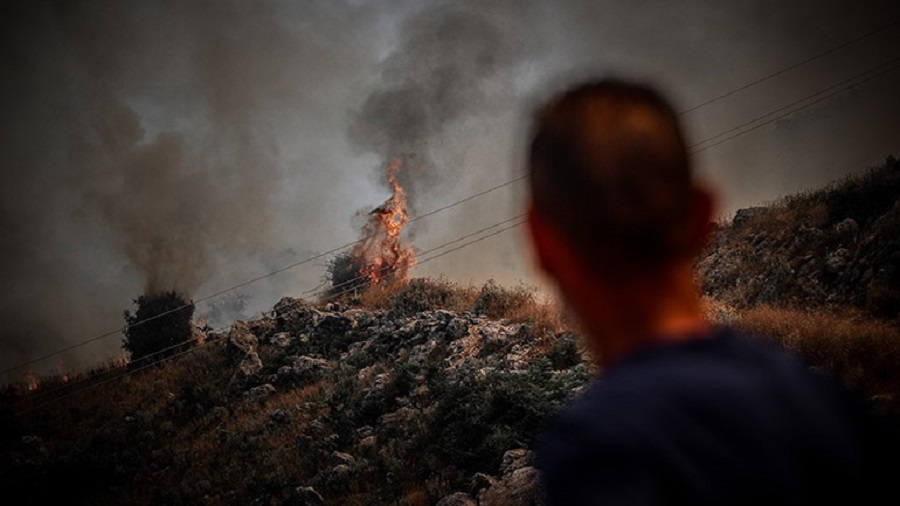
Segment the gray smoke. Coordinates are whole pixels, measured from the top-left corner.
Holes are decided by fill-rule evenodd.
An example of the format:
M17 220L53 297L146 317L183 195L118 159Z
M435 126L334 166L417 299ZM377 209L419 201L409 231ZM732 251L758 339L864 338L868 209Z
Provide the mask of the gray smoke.
M682 110L900 17L900 4L892 0L858 3L799 0L761 9L757 0L735 0L722 7L701 1L669 2L410 0L218 1L25 0L6 3L0 26L1 107L0 270L5 287L0 302L0 370L121 326L122 312L139 293L173 288L200 298L354 240L353 213L384 201L381 168L395 156L414 156L419 167L401 174L418 215L519 175L529 110L558 84L583 75L617 73L661 83ZM900 71L696 157L699 168L722 191L724 212L834 179L898 153ZM897 28L684 117L691 138L700 140L886 60L900 43ZM412 275L444 275L463 282L534 280L522 235L510 232L417 268ZM521 212L522 187L513 186L412 224L416 248L427 249ZM219 321L268 309L282 295L301 295L321 282L326 258L244 287L239 293L199 306ZM111 338L60 357L66 369L93 364L120 351L119 338ZM44 373L55 368L52 361L36 368Z
M396 157L411 156L415 162L406 165L399 176L414 206L419 194L457 174L460 168L439 166L433 155L445 148L445 137L453 125L472 117L485 117L493 111L505 88L497 85L510 79L510 73L524 56L526 40L522 22L530 6L523 4L519 13L510 9L493 13L474 3L461 2L450 6L441 5L415 13L400 25L396 47L379 65L378 80L357 110L352 112L348 135L351 144L363 152L373 152L386 162Z
M322 189L334 175L315 173L316 158L325 150L303 142L306 153L286 153L284 138L304 135L309 117L279 119L285 108L317 100L316 84L346 77L342 67L356 65L356 33L333 47L334 56L353 53L340 65L321 59L321 33L342 12L320 4L296 13L291 5L237 2L187 3L166 0L129 5L114 1L21 2L13 5L3 24L3 104L2 169L3 278L6 282L0 313L5 322L0 338L1 369L121 326L121 314L139 294L174 289L190 297L203 296L298 258L288 252L332 245L344 220L323 220L317 225L337 233L296 243L301 233L284 224L274 210L289 211L305 222L324 206L313 190L290 196L289 174L301 170L304 187ZM58 367L77 368L118 352L120 340L115 336L35 367L44 373ZM244 300L277 287L281 295L290 291L284 286L315 281L319 275L302 271L245 292ZM299 14L316 29L309 33L278 21ZM271 306L271 295L260 303Z

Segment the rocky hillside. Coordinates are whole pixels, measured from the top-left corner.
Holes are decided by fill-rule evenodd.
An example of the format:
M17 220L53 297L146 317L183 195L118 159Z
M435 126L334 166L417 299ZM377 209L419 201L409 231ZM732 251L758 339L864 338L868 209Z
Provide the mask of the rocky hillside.
M896 319L900 311L900 161L890 156L884 165L833 183L821 189L787 197L768 206L739 210L731 223L719 226L711 244L697 266L705 292L719 300L737 307L749 307L762 304L805 308L857 308L883 318Z
M528 448L536 431L550 414L589 378L572 333L549 337L535 334L535 324L491 319L473 312L422 311L407 315L402 309L365 311L334 304L313 307L298 299L284 298L265 319L235 323L227 333L209 333L207 345L180 359L19 416L16 439L3 450L3 487L24 492L38 502L59 498L84 498L84 504L434 504L534 504L536 472Z
M339 301L310 303L286 296L262 319L235 322L227 331L203 329L205 344L169 361L143 368L111 365L74 377L45 378L33 385L10 385L0 392L0 485L7 497L20 497L23 503L107 504L394 505L532 505L539 501L531 443L549 416L583 387L592 373L578 340L554 306L540 301L531 290L496 286L461 287L443 280L416 279L393 286L379 286ZM712 317L723 323L740 325L802 354L811 364L860 388L887 410L900 414L900 332L897 325L900 283L900 164L892 158L882 167L813 192L786 198L770 206L740 211L732 223L721 226L697 266Z

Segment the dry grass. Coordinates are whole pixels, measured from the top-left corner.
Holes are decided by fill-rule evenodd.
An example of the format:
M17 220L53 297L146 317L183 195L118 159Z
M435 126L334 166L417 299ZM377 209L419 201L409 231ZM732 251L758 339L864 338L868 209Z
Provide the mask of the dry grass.
M721 301L705 295L701 300L703 311L706 319L711 322L721 325L731 325L738 317L738 313L733 307Z
M375 285L363 292L343 297L338 302L369 310L392 310L410 316L421 311L440 309L459 312L472 312L493 319L504 319L514 323L523 323L529 325L529 336L551 348L558 334L572 330L572 326L558 304L542 297L535 287L524 285L509 287L502 286L491 280L480 286L458 284L442 278L418 278Z
M822 310L854 306L882 319L896 319L900 309L900 278L895 270L900 226L900 162L890 157L883 166L852 175L821 188L786 196L765 206L739 211L731 224L718 226L707 249L698 261L698 273L705 292L742 308L764 305Z
M477 288L458 284L442 278L416 278L409 280L395 280L377 284L372 286L358 294L350 294L343 297L338 301L357 307L370 310L398 310L402 312L411 313L427 310L442 309L452 311L471 311L478 295Z
M843 313L802 311L762 306L741 312L737 326L751 333L771 339L790 350L796 351L810 363L839 377L846 383L872 396L897 396L900 390L900 330L895 326L851 312Z
M459 488L454 475L426 467L435 463L414 460L435 441L425 438L428 431L477 419L488 433L509 409L526 408L542 413L563 397L534 397L536 390L528 390L545 374L535 370L524 376L495 376L498 382L487 387L493 400L514 400L506 411L494 412L473 401L484 398L459 386L454 398L444 391L436 401L452 408L436 427L404 427L404 438L422 437L420 450L404 450L384 433L379 435L379 453L358 449L372 464L340 486L311 482L324 467L331 465L321 443L324 439L313 422L331 419L329 431L337 433L346 404L361 401L358 394L377 373L389 372L389 362L374 364L362 382L339 382L328 376L300 388L287 388L256 404L242 401L243 390L232 383L236 364L221 345L211 344L181 358L108 383L60 402L52 408L23 414L18 420L33 434L42 435L50 455L86 455L91 474L126 465L126 472L115 477L123 489L96 489L97 504L173 504L180 497L208 498L207 505L261 497L281 498L294 485L312 483L347 505L372 503L379 481L389 469L398 486L392 504L426 505ZM808 312L771 307L738 310L716 299L704 298L704 308L710 320L742 328L798 352L811 363L838 376L869 394L897 398L900 388L900 328L855 313ZM405 312L435 309L467 311L527 325L534 358L542 356L555 364L548 378L558 378L586 355L560 307L528 286L503 287L491 282L478 286L461 286L440 278L377 286L345 303L371 309ZM280 422L272 416L277 409L284 412ZM468 409L466 417L449 416ZM90 460L94 454L105 460Z

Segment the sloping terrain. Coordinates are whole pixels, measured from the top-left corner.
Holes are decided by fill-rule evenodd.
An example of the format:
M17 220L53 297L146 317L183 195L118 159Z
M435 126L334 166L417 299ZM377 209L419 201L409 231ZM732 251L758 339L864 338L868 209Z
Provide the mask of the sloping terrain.
M235 322L226 332L206 331L203 345L146 368L111 365L73 378L46 378L34 385L8 385L0 396L0 488L27 503L106 504L275 504L528 505L538 502L537 473L529 448L541 425L588 381L592 373L586 353L556 307L541 301L529 289L500 287L490 282L479 288L461 287L440 279L415 279L326 302L310 303L286 296L262 319ZM770 206L741 211L732 223L721 226L697 266L712 319L742 327L802 354L814 367L834 374L868 394L880 407L900 414L900 336L897 320L900 267L900 164L892 157L881 167L810 193L788 197Z
M890 156L884 164L810 192L788 196L771 205L738 211L732 223L719 226L710 245L697 265L704 292L723 302L742 308L760 305L775 305L805 309L856 308L882 318L896 319L900 311L900 161Z
M361 310L330 303L315 308L297 299L284 298L267 317L251 322L236 322L227 334L209 333L208 343L191 354L19 416L12 451L3 451L3 486L26 491L37 501L78 497L91 504L319 504L433 504L448 495L447 504L523 504L534 502L536 473L527 448L543 421L589 377L573 334L539 335L533 323L491 319L471 311L404 311L402 290L390 310ZM411 291L439 293L444 284L414 281ZM505 292L490 284L479 299L482 306Z

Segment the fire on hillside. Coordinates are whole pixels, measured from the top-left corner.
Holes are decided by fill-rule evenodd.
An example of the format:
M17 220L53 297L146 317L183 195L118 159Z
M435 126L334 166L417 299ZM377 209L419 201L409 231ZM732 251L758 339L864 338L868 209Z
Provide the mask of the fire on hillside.
M407 170L411 161L406 158L398 158L387 164L385 171L392 194L384 203L368 213L367 221L363 227L361 238L351 250L337 256L329 267L329 275L332 287L330 291L333 295L380 283L387 280L405 280L411 267L415 265L416 259L415 251L402 237L403 228L409 221L406 192L399 182L398 173L402 170Z

